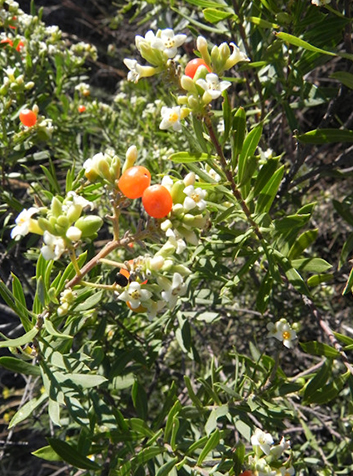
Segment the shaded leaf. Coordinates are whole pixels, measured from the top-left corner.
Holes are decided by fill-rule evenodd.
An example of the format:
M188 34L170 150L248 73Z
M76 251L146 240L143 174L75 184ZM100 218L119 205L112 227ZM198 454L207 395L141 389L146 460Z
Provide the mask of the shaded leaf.
M48 438L48 442L55 452L65 461L71 465L77 468L97 471L101 469L100 465L83 455L71 445L61 440L53 438Z

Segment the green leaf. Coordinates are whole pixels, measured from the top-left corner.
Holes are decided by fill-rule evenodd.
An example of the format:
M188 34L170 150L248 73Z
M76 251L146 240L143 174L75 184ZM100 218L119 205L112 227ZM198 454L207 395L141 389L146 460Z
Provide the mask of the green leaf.
M207 442L205 446L201 452L197 461L197 466L200 466L206 457L219 443L220 437L219 431L217 428L209 437Z
M206 160L210 158L210 155L205 153L180 152L172 154L168 159L176 163L189 163L198 162Z
M63 339L73 339L73 336L61 333L55 329L53 324L52 323L49 319L45 319L44 322L44 326L48 333L49 334L55 337L57 337Z
M230 12L221 11L217 9L213 8L207 8L203 10L203 15L204 13L205 20L213 24L224 20L232 16L234 16L234 14Z
M325 272L333 266L322 258L303 258L301 259L296 259L291 261L293 268L308 272L321 273Z
M167 448L154 446L153 447L149 447L144 449L137 454L132 460L133 465L134 464L144 464L151 459L165 452Z
M54 451L52 447L48 445L41 448L31 453L35 456L39 458L43 459L47 461L62 461L62 458Z
M142 385L137 381L135 381L132 387L131 393L134 406L136 410L137 414L141 419L146 420L148 413L148 408L147 404L148 398L146 393Z
M313 243L314 243L317 238L318 233L318 229L313 229L315 230L310 230L306 231L299 236L294 243L291 248L288 254L288 258L291 260L299 257L303 252L306 249Z
M9 347L19 347L24 345L30 343L37 334L38 332L38 328L34 327L28 332L22 336L14 339L8 339L4 341L0 341L0 348Z
M307 222L310 218L310 214L297 214L293 215L289 215L284 218L272 221L277 231L283 233L290 230L294 230L296 228L302 228Z
M178 457L174 457L174 458L162 465L159 469L156 474L156 476L167 476L171 473L170 472L175 466L178 462Z
M222 144L224 144L228 140L231 127L232 123L232 113L229 99L226 89L222 94L224 99L222 103L223 116L224 124L224 132L222 136Z
M37 407L38 407L48 398L46 394L42 394L38 399L33 399L28 402L19 409L16 413L11 420L9 424L9 429L15 426L24 420L28 418Z
M284 170L284 166L281 166L273 175L262 191L259 195L256 204L255 213L259 213L268 212L270 209L277 192L283 176Z
M330 78L336 79L346 86L351 89L353 89L353 74L345 71L336 71L330 75Z
M14 295L10 291L2 280L0 280L0 294L3 299L8 306L18 315L20 319L25 331L27 332L32 329L33 325L29 319L28 316L27 306L24 307L22 303L16 299Z
M212 410L205 425L205 429L206 433L208 436L215 430L217 426L217 422L218 418L222 417L228 414L229 410L228 405L225 404L218 407Z
M249 166L249 161L253 156L255 152L261 137L262 133L262 125L258 125L253 129L250 132L246 137L244 141L242 149L239 157L238 166L238 184L244 185L246 176L248 181L252 175L249 178L249 173L246 173ZM254 168L252 172L256 171Z
M265 20L264 19L259 17L255 17L251 16L252 17L246 17L246 21L248 21L253 24L259 26L260 28L277 29L281 27L275 23L270 22Z
M324 357L333 358L337 357L340 355L339 351L332 347L326 344L315 341L310 341L312 342L300 342L300 345L304 351L305 352L311 355L326 356Z
M268 159L266 163L262 166L256 178L255 184L253 189L249 197L256 197L270 180L277 169L279 158L272 158Z
M310 287L315 287L323 283L325 283L333 280L334 279L334 275L331 273L326 273L322 274L316 274L312 276L310 276L307 280L307 285Z
M18 358L13 357L9 356L0 357L0 365L5 368L14 372L24 375L40 376L41 374L39 367L31 364Z
M296 136L296 137L300 142L308 144L321 144L332 143L353 142L353 131L349 130L339 129L316 129L303 134Z
M101 466L95 462L83 455L71 445L61 440L53 438L48 438L48 441L53 450L57 453L58 456L71 465L77 468L96 471L101 470Z
M184 381L188 391L188 394L190 398L195 405L197 407L201 409L203 408L203 407L202 403L193 390L191 384L190 378L186 376L184 376Z
M351 207L348 207L347 205L336 200L332 200L335 209L343 219L347 221L352 227L353 225L353 215L350 210Z
M169 413L167 419L165 426L164 436L164 440L166 443L169 439L169 436L172 430L174 416L176 416L182 408L179 400L177 400L174 404Z
M267 309L267 305L270 293L272 289L273 281L269 273L266 273L260 285L256 300L256 309L263 314L266 310Z
M54 425L61 426L60 413L60 405L58 401L53 399L49 397L48 408L48 413L50 418Z
M325 361L317 373L310 381L306 384L304 392L303 397L305 401L309 401L310 397L319 389L322 388L329 378L331 374L332 366L332 362Z
M350 374L350 371L348 371L344 374L339 376L340 377L335 377L333 381L322 387L315 392L308 398L307 403L314 403L320 405L326 404L336 398L341 391Z
M286 42L295 46L300 47L307 50L332 56L337 56L335 53L318 48L312 45L307 42L296 37L290 34L282 32L275 32L275 35L280 39Z
M351 291L353 287L353 268L352 268L349 275L348 279L344 288L342 292L342 295L344 295L351 292Z
M93 294L75 307L75 311L81 312L84 311L88 310L97 306L97 305L102 299L103 292L101 291L100 291Z
M71 382L82 387L83 388L93 388L102 384L108 380L103 376L99 375L84 374L74 373L67 373L69 374L65 374L65 381L67 382Z
M245 136L246 128L246 114L244 109L241 106L234 115L232 129L233 133L232 138L232 165L234 169L236 167L237 163L238 156L242 150L243 145Z

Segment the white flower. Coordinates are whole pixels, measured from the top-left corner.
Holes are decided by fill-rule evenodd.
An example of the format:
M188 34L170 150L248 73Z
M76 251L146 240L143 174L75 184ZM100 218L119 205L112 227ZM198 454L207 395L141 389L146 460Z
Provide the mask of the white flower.
M286 441L284 437L283 436L278 445L271 447L270 454L276 458L277 460L281 455L282 457L283 452L289 449L290 449L290 441Z
M241 52L237 45L232 42L230 45L233 49L232 53L227 60L224 66L224 69L227 70L234 66L236 64L241 61L250 61L250 60L245 53Z
M273 337L283 342L283 345L288 348L292 348L292 341L296 339L297 336L295 331L290 326L286 319L281 319L275 323L270 323L266 326L269 331L268 337Z
M172 283L168 280L164 279L165 280L160 280L160 284L164 287L164 291L161 292L162 299L167 302L169 308L172 309L175 305L179 296L184 295L186 291L186 285L183 281L183 277L178 273L174 273Z
M269 433L265 432L258 428L256 428L255 432L251 437L251 443L254 447L259 446L263 452L267 455L271 454L270 453L271 446L273 443L273 439L271 435Z
M287 467L289 468L283 467L279 468L277 475L280 476L293 476L295 475L295 471L293 466Z
M166 235L168 238L168 240L176 250L176 254L181 254L186 248L186 244L179 233L178 233L176 229L175 231L170 228L166 230Z
M80 240L82 233L82 232L78 227L74 226L70 226L67 231L66 233L66 237L72 241L74 241L75 242Z
M166 304L165 302L161 301L153 302L155 301L149 301L146 305L147 311L147 315L150 320L152 320L163 308Z
M162 120L159 127L163 130L170 128L174 128L172 129L176 131L181 131L182 127L180 121L181 115L181 110L180 106L178 106L170 108L165 106L163 106L161 110Z
M69 191L67 194L68 199L72 200L74 206L78 206L82 208L83 210L85 207L89 207L91 211L95 208L94 204L88 200L81 196L77 194L73 191ZM70 200L68 204L67 204L66 199L63 206L63 210L64 210L66 205L71 206L72 204Z
M14 227L11 232L11 238L13 239L17 237L18 236L24 236L28 234L31 230L31 224L34 220L31 218L34 214L38 212L38 209L36 207L32 207L27 210L28 209L24 209L18 216L15 221L15 222L17 226Z
M219 98L224 90L231 86L231 82L227 81L220 81L218 75L214 73L210 73L206 75L206 79L197 79L196 84L206 91L205 92L202 99L206 103L208 103L215 99Z
M145 37L139 36L141 35L136 35L135 39L135 43L138 50L141 51L140 48L140 44L144 42L144 43L148 43L150 46L152 42L156 38L155 35L152 30L149 30L145 35Z
M141 288L141 286L137 281L133 281L117 298L121 300L130 303L132 309L136 309L143 303L151 298L152 294L150 291Z
M65 241L60 237L55 236L51 234L47 231L45 231L43 236L43 240L45 244L42 248L41 252L45 260L55 260L59 259L63 252L65 251L66 247Z
M153 75L157 72L156 68L155 68L151 66L143 66L139 64L136 60L132 59L124 59L123 61L126 66L130 70L127 76L127 80L136 83L142 78L144 77L148 77Z
M206 201L203 199L206 197L207 193L206 191L200 188L195 189L193 185L188 185L190 186L185 187L184 192L187 196L184 200L183 205L184 209L188 211L196 207L203 211L206 207Z
M161 31L160 33L160 37L156 37L152 38L150 43L152 48L155 48L162 51L170 58L174 58L177 53L177 48L182 45L185 41L188 35L183 34L179 34L175 35L173 30L168 28ZM147 34L146 37L147 40Z
M330 3L332 1L330 0L311 0L311 3L316 6L323 6Z
M162 178L161 185L162 185L170 191L171 191L172 188L174 183L171 177L167 175L166 175Z

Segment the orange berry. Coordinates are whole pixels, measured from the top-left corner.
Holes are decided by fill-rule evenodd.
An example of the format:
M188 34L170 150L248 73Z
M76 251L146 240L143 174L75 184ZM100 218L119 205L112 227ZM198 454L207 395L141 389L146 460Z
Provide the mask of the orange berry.
M27 127L31 127L35 125L37 121L37 115L32 110L28 109L24 109L20 112L19 117L19 118L22 124Z
M142 202L144 207L146 211L151 217L156 218L162 218L168 215L172 208L173 202L172 197L168 189L162 185L154 185L147 187L142 196Z
M253 476L253 472L249 470L247 470L245 471L238 476Z
M82 113L86 111L86 106L82 105L79 105L78 108L78 112L81 113Z
M205 62L202 58L196 58L188 62L188 63L185 68L185 75L190 76L188 77L194 78L195 75L198 68L202 65L206 67L209 72L211 72L211 69Z
M20 40L17 45L16 48L16 49L19 53L24 46L25 46L24 42Z
M128 169L123 173L118 182L119 189L126 197L131 199L140 198L145 190L150 184L151 178L150 172L145 167L141 166L135 166Z
M8 45L12 47L13 45L13 41L8 38L6 38L2 40L1 41L0 43L3 44L10 44Z

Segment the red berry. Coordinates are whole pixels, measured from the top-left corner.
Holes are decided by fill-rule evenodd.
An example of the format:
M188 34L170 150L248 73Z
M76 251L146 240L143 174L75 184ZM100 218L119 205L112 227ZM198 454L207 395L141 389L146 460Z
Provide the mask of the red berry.
M6 38L2 40L1 41L0 43L3 44L10 44L8 45L12 47L13 45L13 41L8 38Z
M150 185L151 177L150 172L145 167L141 166L135 166L126 170L119 179L118 184L120 190L126 197L131 199L140 198L143 194L146 188Z
M20 112L19 117L19 118L22 124L27 127L30 127L35 125L37 121L37 115L32 110L28 109L24 109Z
M162 185L154 185L147 187L142 196L142 202L146 212L153 218L162 218L168 215L172 208L173 202L171 195L167 188Z
M249 470L247 470L245 471L238 476L253 476L253 472Z
M211 72L211 69L205 62L202 58L196 58L192 60L186 65L185 71L185 75L190 76L188 77L194 78L195 75L198 68L202 65L206 67L209 72Z
M82 113L86 111L86 106L82 105L79 105L78 108L78 112L81 113Z

